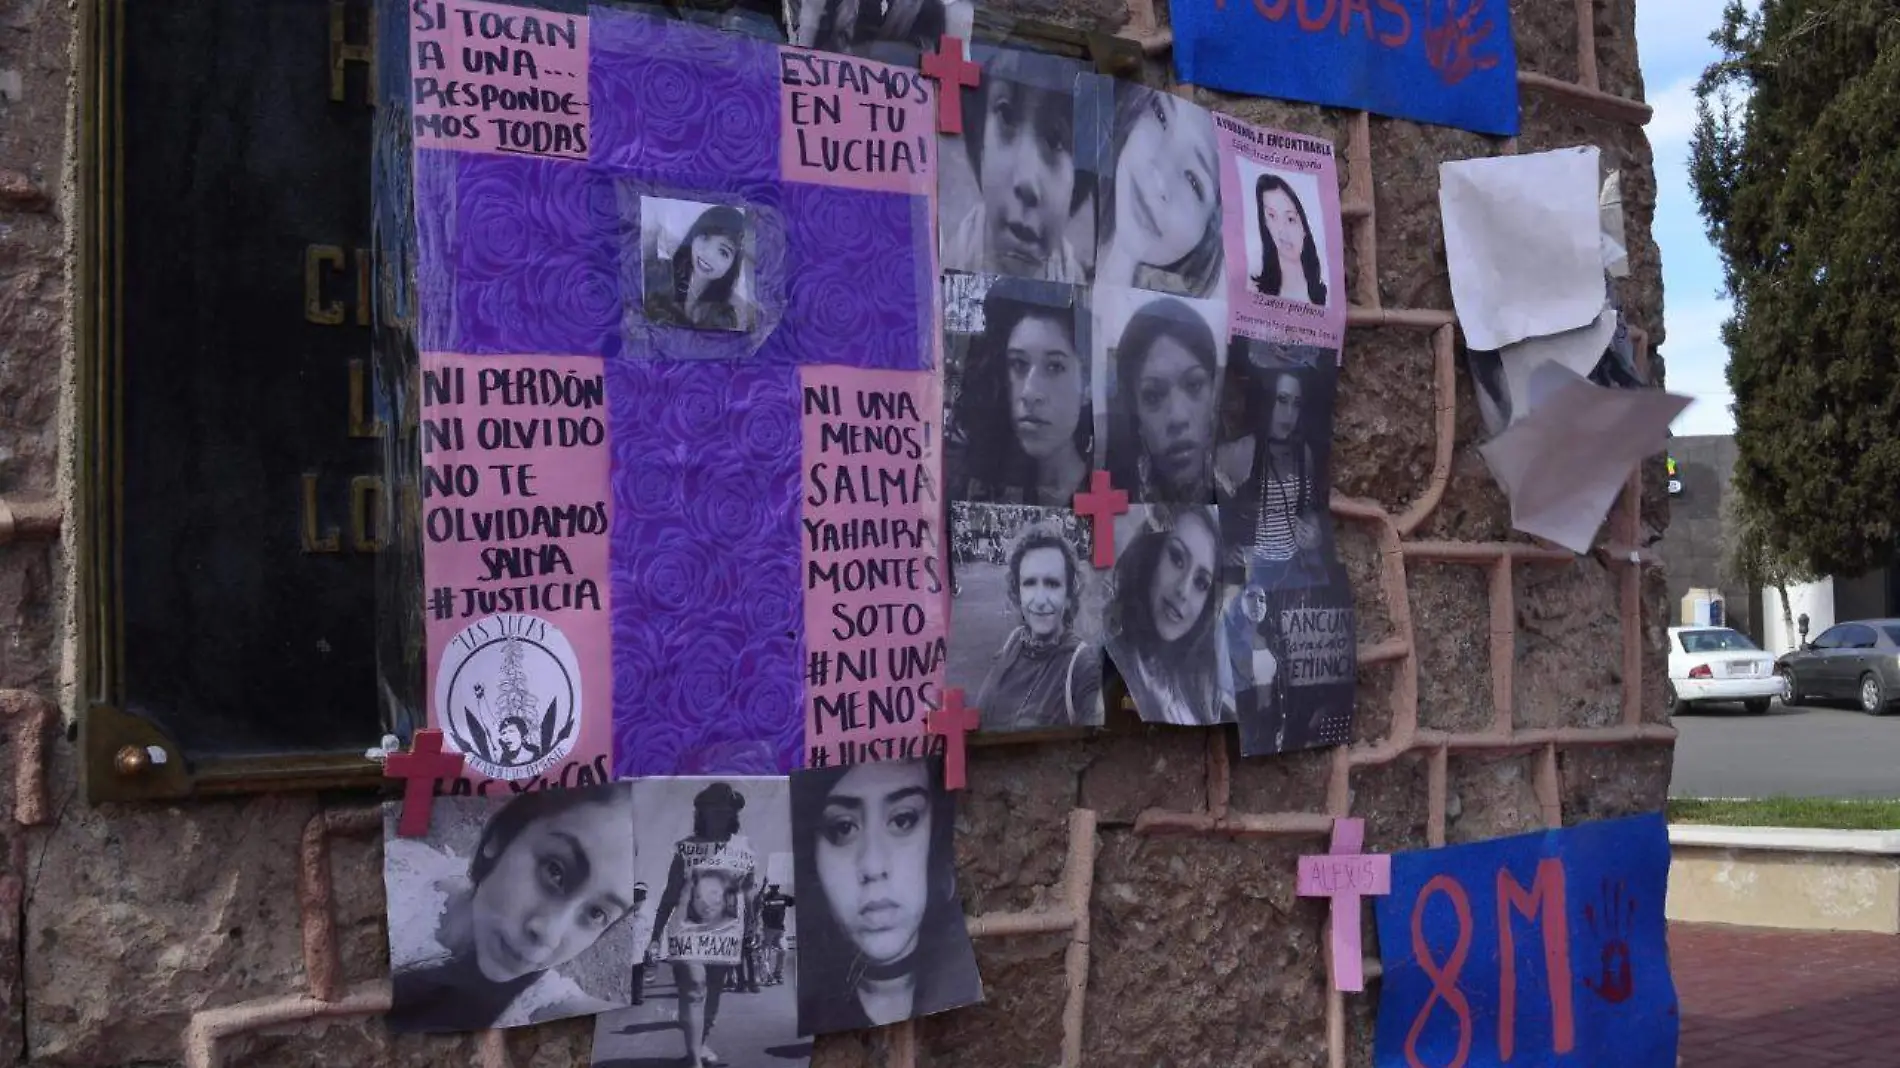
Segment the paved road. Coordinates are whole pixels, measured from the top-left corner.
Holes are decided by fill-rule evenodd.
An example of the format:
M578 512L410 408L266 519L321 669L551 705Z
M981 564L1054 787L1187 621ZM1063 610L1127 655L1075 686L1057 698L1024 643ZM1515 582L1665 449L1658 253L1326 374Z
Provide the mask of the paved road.
M1703 705L1674 721L1679 731L1670 794L1677 797L1764 797L1779 796L1900 797L1900 714L1873 718L1851 708L1785 707L1776 701L1766 716L1750 716L1738 705Z
M731 1068L784 1068L809 1062L813 1041L796 1036L795 968L787 967L784 985L764 987L759 994L724 993L712 1037L712 1046ZM647 985L645 1005L599 1018L606 1023L597 1027L592 1064L597 1068L677 1068L685 1063L683 1035L675 1021L679 1001L669 966L661 964Z

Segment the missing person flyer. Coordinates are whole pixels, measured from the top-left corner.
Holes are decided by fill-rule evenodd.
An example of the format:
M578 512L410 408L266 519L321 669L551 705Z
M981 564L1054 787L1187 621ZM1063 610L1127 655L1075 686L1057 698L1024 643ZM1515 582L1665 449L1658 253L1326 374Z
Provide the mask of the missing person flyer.
M1214 116L1222 153L1222 190L1231 334L1264 340L1341 349L1348 312L1339 190L1334 145L1319 138L1254 127L1217 112Z

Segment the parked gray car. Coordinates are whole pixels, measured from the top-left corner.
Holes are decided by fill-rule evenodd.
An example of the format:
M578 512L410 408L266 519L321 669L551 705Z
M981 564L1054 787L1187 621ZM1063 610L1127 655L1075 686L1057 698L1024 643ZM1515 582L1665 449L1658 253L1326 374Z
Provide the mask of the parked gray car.
M1864 712L1877 715L1890 711L1900 696L1900 618L1840 623L1824 631L1811 642L1781 657L1776 668L1785 683L1784 702L1795 705L1812 698L1856 701Z

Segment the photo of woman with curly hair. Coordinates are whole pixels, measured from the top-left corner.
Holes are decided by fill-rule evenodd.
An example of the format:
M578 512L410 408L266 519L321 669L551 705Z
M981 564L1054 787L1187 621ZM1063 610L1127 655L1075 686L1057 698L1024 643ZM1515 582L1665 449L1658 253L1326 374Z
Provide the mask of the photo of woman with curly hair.
M1128 490L1132 502L1188 505L1214 502L1215 451L1226 320L1224 304L1156 296L1140 290L1097 288L1094 297L1102 365L1108 366L1106 465L1116 486Z
M1203 727L1231 719L1219 685L1220 649L1217 621L1221 602L1219 524L1212 506L1135 506L1116 522L1117 557L1114 570L1115 591L1106 616L1107 649L1144 722Z

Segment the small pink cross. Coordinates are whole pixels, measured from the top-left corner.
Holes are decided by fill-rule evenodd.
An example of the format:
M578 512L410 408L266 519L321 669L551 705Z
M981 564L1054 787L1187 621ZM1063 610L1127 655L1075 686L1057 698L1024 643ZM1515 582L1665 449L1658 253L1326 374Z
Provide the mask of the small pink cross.
M963 133L961 88L978 86L981 75L980 65L964 59L964 41L959 37L947 34L941 37L937 51L925 53L922 58L921 67L923 75L938 80L938 133L957 134Z
M1107 471L1097 470L1092 473L1090 490L1074 495L1074 510L1079 515L1091 517L1093 521L1093 566L1098 569L1110 567L1115 561L1113 518L1129 511L1129 498L1126 491L1113 488L1111 476Z
M385 763L385 777L405 779L403 805L397 833L405 837L422 837L428 832L436 782L442 778L452 778L460 774L464 763L464 756L458 752L443 753L443 735L439 729L420 729L415 731L410 752L390 754Z
M980 725L980 711L964 705L964 690L958 686L945 689L942 707L927 717L927 729L930 733L942 735L945 739L945 780L947 790L961 790L966 784L966 732L976 730Z
M1330 898L1330 950L1334 988L1352 992L1364 990L1360 899L1364 896L1382 896L1390 893L1390 856L1360 853L1364 838L1364 820L1356 818L1335 818L1328 855L1303 856L1299 859L1298 896Z

